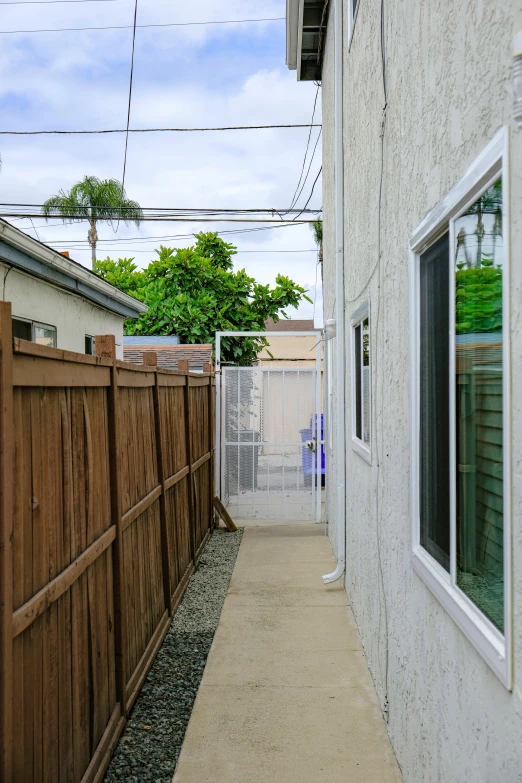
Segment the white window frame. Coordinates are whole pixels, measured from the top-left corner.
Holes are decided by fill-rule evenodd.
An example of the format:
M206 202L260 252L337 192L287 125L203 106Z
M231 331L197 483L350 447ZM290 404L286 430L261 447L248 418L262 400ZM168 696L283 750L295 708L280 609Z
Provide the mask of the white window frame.
M415 570L508 690L512 688L512 613L511 450L510 332L510 245L509 212L510 196L509 185L509 130L502 128L442 202L434 208L412 235L409 247L410 287L410 449L412 563ZM503 199L502 210L504 255L503 266L503 394L504 524L503 538L504 554L504 635L500 632L456 584L456 474L455 369L455 308L450 307L450 516L450 574L420 545L419 485L419 421L420 417L419 388L420 365L419 360L420 305L419 282L419 261L421 254L449 229L450 235L450 259L454 258L455 238L454 222L501 175L503 183ZM455 275L450 273L450 303L455 301Z
M32 321L32 342L36 343L35 330L36 327L39 327L43 329L54 330L54 334L53 347L57 347L57 327L51 324L48 324L36 321Z
M352 370L351 374L352 416L352 449L358 453L365 461L371 464L371 449L373 437L372 423L372 348L370 306L369 301L365 301L353 314L351 318L351 353L352 359L351 366ZM368 317L370 335L369 348L370 359L369 369L368 424L370 435L370 442L368 445L356 435L356 375L357 369L355 365L356 360L355 339L355 329ZM361 391L363 379L361 375Z

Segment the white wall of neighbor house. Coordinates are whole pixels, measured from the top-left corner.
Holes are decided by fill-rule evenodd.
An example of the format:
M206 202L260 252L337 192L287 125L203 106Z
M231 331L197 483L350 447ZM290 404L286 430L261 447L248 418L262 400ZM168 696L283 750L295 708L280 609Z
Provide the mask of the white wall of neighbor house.
M463 783L521 783L522 760L522 398L518 392L522 387L522 134L512 122L511 58L513 37L522 27L521 0L488 3L481 0L404 0L384 3L387 74L387 105L383 160L380 258L378 253L381 134L384 102L381 63L381 0L361 0L349 48L347 24L344 35L345 270L345 325L350 335L350 317L366 300L371 304L372 404L372 437L370 465L351 445L350 343L347 339L347 559L346 586L382 708L387 712L388 730L407 783ZM508 207L512 251L510 281L511 414L512 482L512 525L513 605L513 690L507 689L412 568L410 529L409 344L409 289L408 246L411 235L426 215L444 198L503 125L508 128L510 150ZM333 201L333 43L331 14L323 67L324 298L326 319L333 317L335 304ZM335 481L327 483L331 541L335 545Z
M0 299L12 302L12 316L54 326L57 331L57 348L85 354L85 335L113 334L116 336L116 348L117 358L123 359L123 318L96 305L79 296L67 292L14 268L0 263Z

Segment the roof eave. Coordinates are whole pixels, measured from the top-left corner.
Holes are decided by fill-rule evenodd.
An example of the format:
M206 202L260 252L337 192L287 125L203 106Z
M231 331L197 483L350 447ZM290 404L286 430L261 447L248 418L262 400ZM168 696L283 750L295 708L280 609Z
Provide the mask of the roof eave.
M102 308L127 318L137 318L139 314L148 310L146 305L118 289L72 260L46 245L34 239L5 221L0 221L0 260L29 274L89 300Z
M299 19L299 8L301 4L301 0L287 0L286 5L286 65L291 70L296 70L298 61L298 41Z

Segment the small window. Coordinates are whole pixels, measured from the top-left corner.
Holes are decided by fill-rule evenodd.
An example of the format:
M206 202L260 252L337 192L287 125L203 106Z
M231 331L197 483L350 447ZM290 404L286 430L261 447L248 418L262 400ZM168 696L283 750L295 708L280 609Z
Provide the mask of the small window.
M30 341L32 340L32 325L31 321L27 321L13 317L12 322L12 327L13 337Z
M371 406L370 402L371 392L370 339L370 322L368 306L364 305L355 315L352 320L353 376L353 440L358 447L364 450L363 456L369 458L371 441Z
M411 446L413 566L508 689L512 678L510 596L510 525L509 413L506 409L509 384L509 314L505 286L509 260L504 240L509 233L505 213L506 173L504 168L505 132L501 131L462 179L416 231L411 242L412 259L410 348L412 357Z
M52 347L56 347L57 343L57 332L56 327L50 325L38 323L23 319L12 318L13 332L13 336L22 339L34 342L41 345Z
M95 355L95 339L94 337L89 335L85 335L85 354L90 355Z
M56 347L57 342L56 337L56 328L53 326L37 323L33 323L33 342L42 345L50 347Z

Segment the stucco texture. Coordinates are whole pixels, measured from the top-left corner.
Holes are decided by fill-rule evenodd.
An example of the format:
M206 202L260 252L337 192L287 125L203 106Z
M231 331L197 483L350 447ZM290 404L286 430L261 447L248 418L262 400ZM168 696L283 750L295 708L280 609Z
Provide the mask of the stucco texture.
M6 265L0 263L0 299L11 302L13 316L54 326L57 330L57 348L81 353L85 353L85 335L115 334L116 339L116 348L117 358L123 359L123 318L91 303L79 296L65 292L58 288Z
M348 335L351 315L366 300L371 305L372 423L371 465L351 449L351 395L349 370L347 377L347 590L382 708L387 714L389 734L407 783L520 783L522 774L522 400L516 390L522 388L522 270L519 257L522 237L522 134L511 122L511 57L513 36L522 28L521 0L390 0L384 3L386 56L387 102L383 155L381 220L379 233L379 197L384 96L381 63L381 0L361 0L350 48L345 30L344 78L345 230L345 322ZM408 241L412 233L429 211L445 196L502 126L510 127L511 304L512 422L512 507L514 590L514 691L506 689L411 567L410 509ZM333 164L333 42L331 28L327 37L323 73L325 253L325 319L334 308ZM334 505L335 486L328 482L328 509ZM347 369L351 365L347 343Z

